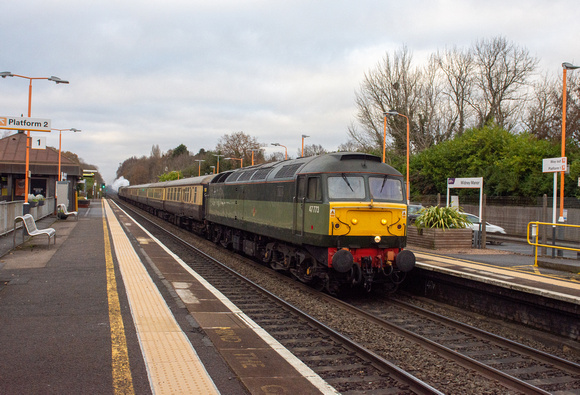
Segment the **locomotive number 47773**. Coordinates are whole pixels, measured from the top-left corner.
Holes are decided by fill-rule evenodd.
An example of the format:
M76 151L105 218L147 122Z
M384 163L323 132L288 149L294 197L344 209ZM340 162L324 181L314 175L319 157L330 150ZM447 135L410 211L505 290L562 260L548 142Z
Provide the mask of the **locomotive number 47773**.
M309 208L309 212L312 213L320 213L320 207L318 206L310 206Z

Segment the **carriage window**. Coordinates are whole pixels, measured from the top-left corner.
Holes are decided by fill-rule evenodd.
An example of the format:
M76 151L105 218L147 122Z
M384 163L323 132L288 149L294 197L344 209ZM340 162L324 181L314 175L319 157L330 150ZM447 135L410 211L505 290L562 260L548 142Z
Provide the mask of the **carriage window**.
M389 178L387 175L383 177L369 177L369 184L371 195L373 199L379 199L401 201L403 200L403 192L402 183L400 179L393 178Z
M321 201L322 199L321 189L320 182L320 178L316 177L314 178L309 178L308 181L307 198L311 201Z
M339 177L328 177L328 191L329 199L365 199L365 187L364 178L359 176L347 176L344 174Z

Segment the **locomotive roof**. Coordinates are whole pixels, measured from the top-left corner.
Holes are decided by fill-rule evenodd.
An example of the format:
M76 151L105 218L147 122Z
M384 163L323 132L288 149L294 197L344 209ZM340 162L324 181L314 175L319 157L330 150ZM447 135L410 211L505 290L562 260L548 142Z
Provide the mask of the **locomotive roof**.
M403 176L396 169L382 162L378 156L353 152L339 152L289 160L267 163L215 174L170 181L129 186L128 188L170 187L214 183L239 183L273 181L294 180L298 174L319 173L364 173L385 174L397 176Z
M401 173L389 165L382 163L380 158L376 156L362 153L348 152L340 152L283 161L269 163L238 169L233 171L225 177L216 178L211 182L235 183L292 180L299 174L314 173L347 173L351 172L364 173L374 173L401 176Z

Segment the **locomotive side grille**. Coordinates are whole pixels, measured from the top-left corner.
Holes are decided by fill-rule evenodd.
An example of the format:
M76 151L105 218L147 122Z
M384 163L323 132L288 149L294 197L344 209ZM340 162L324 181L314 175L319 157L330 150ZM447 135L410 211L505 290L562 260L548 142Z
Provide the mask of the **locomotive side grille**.
M266 179L266 178L270 172L271 172L272 168L267 168L265 169L260 169L255 172L251 179L252 180L262 180Z
M276 179L293 177L297 171L303 164L304 163L297 163L299 164L286 165L281 168L276 174L274 177Z
M255 172L255 170L246 170L248 171L244 171L238 179L238 181L245 181L250 180L252 176Z

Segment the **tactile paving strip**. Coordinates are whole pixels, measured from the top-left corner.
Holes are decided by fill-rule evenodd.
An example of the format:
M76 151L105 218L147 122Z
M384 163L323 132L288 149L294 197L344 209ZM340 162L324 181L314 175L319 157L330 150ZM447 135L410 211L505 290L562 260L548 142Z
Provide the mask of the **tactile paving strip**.
M165 301L150 277L120 225L107 202L105 209L113 241L114 248L120 268L132 313L151 383L152 393L159 394L193 393L214 394L219 393L189 341L178 325Z

